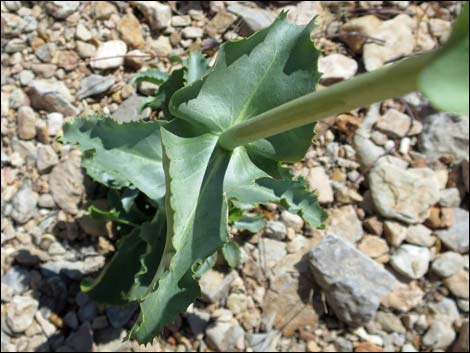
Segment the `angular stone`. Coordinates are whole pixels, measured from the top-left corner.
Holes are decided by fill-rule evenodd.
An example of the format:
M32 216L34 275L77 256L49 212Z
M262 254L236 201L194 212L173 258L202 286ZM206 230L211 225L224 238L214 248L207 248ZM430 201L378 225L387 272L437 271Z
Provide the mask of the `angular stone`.
M171 7L165 4L163 4L157 1L131 1L130 3L134 6L136 6L138 10L142 12L145 18L149 23L152 30L156 30L163 29L169 26L171 20L172 14Z
M445 349L451 345L454 340L456 335L452 326L448 323L436 320L434 320L429 329L423 337L422 343L426 346L430 347L434 350L438 350Z
M117 28L121 38L129 47L134 48L142 48L145 43L141 26L139 21L133 14L129 13L122 17L118 23Z
M13 196L12 203L12 209L11 216L18 224L23 224L33 217L36 212L36 207L38 198L38 194L32 190L30 184L26 184Z
M125 122L136 121L141 120L149 116L149 112L147 108L141 113L138 112L138 109L142 103L145 97L133 95L122 102L118 109L112 115L113 119L119 122Z
M408 244L404 244L399 247L396 252L391 258L390 263L397 272L412 279L418 279L422 277L427 273L432 255L429 249L422 247Z
M22 268L16 266L11 268L2 276L1 281L2 285L8 286L11 290L11 295L15 295L24 293L29 287L30 281L30 273ZM3 286L2 288L2 295L3 293Z
M400 138L405 137L410 130L411 126L411 119L407 114L402 113L395 109L388 109L386 113L382 116L381 116L377 122L376 127L383 132L393 137L398 137Z
M469 271L462 270L445 279L444 283L447 287L452 293L454 295L459 298L469 299Z
M353 206L343 206L343 207L328 210L329 216L327 220L326 228L328 232L335 234L347 240L352 243L356 242L362 238L364 234L361 223L359 219Z
M383 330L390 333L396 332L402 334L406 333L406 330L401 321L399 317L391 313L387 313L385 312L379 311L376 316L375 319L382 327Z
M62 129L63 120L64 120L63 116L61 113L53 112L54 113L49 113L47 116L47 126L48 132L50 136L54 136L58 134Z
M33 110L28 106L24 106L19 109L17 115L18 136L24 140L28 140L33 139L36 135L36 121L37 119Z
M424 292L418 285L416 281L413 281L408 284L398 283L397 285L390 294L383 298L382 303L385 307L394 309L404 313L409 311L418 305L422 302L424 296Z
M460 191L456 188L450 188L441 191L439 203L442 207L449 208L456 208L460 207L461 201Z
M372 15L367 15L369 16L356 17L344 24L342 28L342 32L353 32L351 35L345 35L341 37L341 40L348 45L350 49L357 53L362 49L363 45L366 41L366 36L372 36L378 32L381 26L382 22L380 19ZM353 33L358 33L361 35L354 35Z
M396 281L392 275L374 261L357 250L348 242L337 236L329 234L309 253L310 266L316 280L326 293L327 300L340 320L354 326L359 326L365 324L373 318L380 304L381 299L388 294L394 288Z
M104 76L93 74L81 80L79 89L77 92L77 99L81 100L88 97L101 94L105 92L114 85L115 81L114 76Z
M44 173L48 171L59 162L59 160L57 154L52 147L53 146L47 145L41 145L38 147L37 154L37 166L38 170L40 173Z
M46 3L46 8L48 13L54 17L58 19L64 19L72 14L77 10L80 5L80 1L49 1L47 2Z
M344 55L335 53L324 57L321 57L318 61L318 70L322 73L321 80L322 84L328 85L342 80L346 80L354 77L357 72L358 66L356 61Z
M237 17L233 14L226 11L220 11L213 17L205 27L206 31L211 37L215 37L218 35L223 33L236 21Z
M252 8L236 3L231 3L228 7L228 11L229 11L241 17L245 24L247 28L247 32L251 34L252 33L268 26L274 21L275 17L270 11L262 9L256 8Z
M49 181L50 191L57 205L65 211L75 215L78 211L78 205L84 192L83 180L83 176L81 168L81 160L79 155L71 153L67 159L55 166L49 176Z
M93 58L90 62L90 66L94 69L105 70L120 67L124 62L124 58L127 52L127 46L125 42L120 40L112 40L103 43L99 46Z
M278 240L284 240L287 236L287 229L285 225L281 222L277 221L268 221L266 225L266 235L271 238Z
M231 284L238 276L237 272L235 271L230 272L228 275L224 276L224 274L214 270L210 270L201 277L200 282L202 298L205 301L211 303L216 303L223 299L225 299L228 294Z
M241 327L237 324L222 322L217 322L206 330L206 340L209 346L217 351L226 352L234 350L239 340L243 340L245 332Z
M468 118L461 117L446 113L437 113L425 117L423 122L424 126L424 130L419 139L419 148L426 156L429 161L434 161L442 157L450 157L457 163L469 157L469 122Z
M463 209L457 208L453 209L454 213L454 223L449 229L437 231L436 233L447 248L456 252L465 253L469 251L469 212Z
M411 169L405 170L390 163L384 162L374 167L369 175L371 194L375 207L382 216L399 220L411 224L422 223L428 216L430 208L438 202L439 198L439 187L433 171L427 168Z
M436 239L431 235L432 231L428 228L423 225L420 224L411 226L407 229L406 240L409 243L426 247L430 247L434 244Z
M73 98L68 89L63 82L59 82L48 80L32 80L29 85L29 97L30 97L32 106L37 109L43 109L49 112L59 112L67 116L76 116L80 111L72 105Z
M157 39L150 42L150 46L153 51L159 56L163 56L164 57L169 55L172 49L172 47L170 41L168 37L162 35L157 38Z
M39 305L38 301L28 296L15 296L10 303L7 304L6 311L6 323L11 330L15 333L22 333L32 324L34 320L34 316L37 310Z
M93 14L95 18L101 20L105 20L109 19L112 15L117 13L117 10L115 6L111 3L107 1L99 1L95 3L94 2L93 10Z
M331 185L330 180L323 167L314 167L316 168L309 169L306 178L308 185L309 190L315 191L318 196L318 201L322 204L330 203L334 201L334 197L333 190Z

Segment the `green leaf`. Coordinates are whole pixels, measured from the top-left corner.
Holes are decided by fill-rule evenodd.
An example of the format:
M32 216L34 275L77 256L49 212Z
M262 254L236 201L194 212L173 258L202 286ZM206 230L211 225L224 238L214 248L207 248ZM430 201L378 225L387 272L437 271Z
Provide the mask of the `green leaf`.
M418 84L419 88L427 97L435 107L441 110L457 113L469 117L469 6L467 2L460 16L456 21L453 31L449 40L436 54L436 58L420 73Z
M109 118L103 118L95 116L91 116L84 119L78 118L66 123L63 128L64 132L63 141L72 144L76 144L84 153L82 157L82 164L93 179L112 188L128 187L132 185L140 190L153 200L161 199L165 194L165 179L162 164L162 157L160 127L164 124L158 121L146 122L132 122L120 124Z
M81 285L81 290L87 293L91 296L98 302L113 305L124 305L140 299L147 293L154 276L162 255L165 242L166 225L164 211L158 212L152 221L143 223L140 227L135 228L131 233L120 240L118 249L111 260L102 271L97 279L92 282L87 281L83 281Z
M265 227L265 223L264 216L260 215L258 216L244 216L234 222L232 226L237 229L242 230L246 230L252 233L256 233L260 231ZM253 208L254 207L250 204L249 209Z
M171 119L172 117L169 111L168 106L171 97L176 91L184 86L184 78L185 72L183 69L179 69L172 72L166 80L161 84L156 93L154 97L147 97L143 102L139 108L139 112L141 112L148 107L152 109L162 109L164 116L167 120Z
M139 72L131 78L131 83L136 85L142 82L147 82L152 83L158 85L160 85L166 81L169 77L168 73L160 71L161 70L155 69L150 69L148 70Z
M218 252L216 252L210 256L203 261L202 262L200 261L196 262L193 266L193 275L195 279L199 279L208 271L215 266L218 256Z
M223 255L228 264L231 268L235 268L239 265L241 257L241 254L239 246L235 242L231 240L231 241L226 242L223 247L222 250Z
M200 266L227 242L228 199L233 195L240 197L242 191L255 183L265 197L257 200L280 200L286 203L291 202L290 209L309 217L312 224L320 225L322 215L317 214L319 209L314 196L305 200L297 199L306 194L288 189L295 186L282 181L271 185L272 177L282 177L278 166L280 162L297 160L303 157L311 141L314 126L303 127L245 147L238 147L232 151L223 150L218 144L219 135L227 129L271 108L308 93L314 89L319 76L316 67L318 52L313 46L310 39L313 22L306 26L295 26L287 22L283 12L271 26L244 40L224 44L218 54L216 64L202 78L177 91L170 100L170 112L176 118L162 128L163 163L166 179L167 239L163 255L149 292L141 303L141 315L129 335L143 344L150 341L171 321L199 296L200 290L196 281ZM230 261L233 265L237 257L235 249L230 248Z
M190 84L200 79L204 75L206 74L209 69L208 60L199 52L191 52L187 58L182 61L183 65L186 67L185 78L186 84Z

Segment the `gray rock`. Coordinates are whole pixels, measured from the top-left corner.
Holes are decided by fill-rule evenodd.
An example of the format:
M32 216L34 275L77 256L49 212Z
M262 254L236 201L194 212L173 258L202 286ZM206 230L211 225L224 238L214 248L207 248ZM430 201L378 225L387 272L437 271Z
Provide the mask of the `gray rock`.
M9 40L5 46L4 50L6 53L13 54L13 53L20 52L26 48L27 46L24 40L19 38L16 38Z
M24 106L19 109L17 115L18 137L24 140L28 140L33 139L36 135L36 122L37 118L33 110L28 106Z
M454 208L454 223L449 229L437 231L437 234L445 246L451 250L461 253L465 253L469 251L469 212L463 209L458 208Z
M27 105L27 98L25 94L21 88L17 88L12 91L9 96L9 107L13 109L17 109L21 107L22 106Z
M424 129L419 140L419 145L420 149L430 161L434 161L443 156L452 157L457 163L468 157L469 153L469 119L445 113L437 113L427 116L424 120Z
M309 258L311 269L316 280L326 293L326 299L339 319L353 326L359 326L365 324L373 318L380 304L382 298L392 290L396 283L394 277L373 260L360 252L352 245L340 237L330 234L321 241L309 254Z
M92 322L94 318L95 318L97 314L97 310L96 305L94 302L89 302L79 308L78 315L80 322Z
M115 328L120 328L127 324L134 314L138 309L138 305L132 304L124 307L110 307L106 309L106 314L112 327Z
M99 46L93 58L90 62L90 65L93 69L104 70L120 67L119 66L123 65L125 56L127 52L127 46L125 42L120 40L112 40L103 43Z
M410 130L412 121L410 117L406 114L402 113L395 109L389 109L385 114L378 119L376 126L378 129L390 136L396 138L401 138L406 136Z
M460 207L461 201L460 193L458 189L456 188L450 188L448 189L442 190L440 194L440 198L439 202L441 206L448 208L456 208Z
M408 244L404 244L399 247L396 252L391 258L390 263L395 270L406 277L413 279L418 279L424 276L428 270L432 255L428 248Z
M406 333L406 329L403 325L399 317L392 313L388 313L380 311L376 314L375 320L381 325L381 326L383 330L389 333L397 332L402 334Z
M23 70L19 75L19 79L21 84L25 86L29 84L34 78L35 77L34 73L30 70Z
M216 303L223 299L225 299L228 294L231 284L238 276L237 272L235 271L230 272L226 277L221 273L214 270L210 270L201 277L200 283L202 298L204 300L211 303Z
M35 53L36 57L40 59L42 62L47 63L51 63L57 51L57 46L53 43L45 43L35 49Z
M10 13L2 12L1 15L1 21L3 25L2 28L2 36L9 37L14 37L20 35L24 30L27 24L26 20L18 16Z
M423 345L430 347L435 350L446 349L451 345L454 340L456 335L452 327L449 323L437 320L434 320L429 329L423 337L422 341Z
M185 315L187 321L194 335L198 335L204 333L206 329L210 322L210 314L206 312L197 310L192 310L191 312L187 312Z
M208 345L212 348L223 352L232 351L236 347L238 340L243 340L245 333L243 329L237 324L222 322L216 322L213 326L209 327L206 331L206 341Z
M78 53L81 58L89 58L95 56L97 48L92 44L81 41L76 41L76 48Z
M52 195L47 193L48 194L40 194L38 199L38 203L39 207L50 209L54 208L55 207L55 203L53 199Z
M210 36L215 37L219 34L226 32L231 25L237 20L237 16L224 10L222 10L217 12L217 13L208 23L205 28L206 31Z
M422 223L428 216L430 207L436 204L439 200L440 195L438 182L433 171L427 168L411 169L405 170L391 163L386 162L378 164L374 167L369 175L369 180L372 198L376 209L383 217L392 218L411 224Z
M449 298L444 298L436 303L429 303L429 307L434 314L436 319L440 321L447 321L451 326L454 322L459 320L460 318L459 310L455 301Z
M26 296L15 296L12 301L7 304L6 309L6 323L11 330L15 333L21 333L25 331L34 321L34 316L37 310L39 305L38 301L30 297Z
M459 254L455 252L450 252L440 253L442 254L437 255L432 264L431 269L434 273L441 277L448 277L453 275L460 271L464 268L465 262L464 257Z
M156 30L163 29L169 26L171 21L172 13L170 6L161 3L157 1L131 1L131 4L137 7L138 10L142 12L145 18L149 23L152 30Z
M138 109L142 103L145 97L134 95L123 101L117 110L113 114L113 119L119 122L125 122L136 121L144 119L149 116L149 110L145 109L142 113L138 114Z
M361 222L359 219L353 206L344 206L339 208L329 210L329 216L327 222L327 231L334 234L338 235L352 243L359 241L363 237L364 233Z
M80 111L72 105L73 98L68 89L63 82L59 82L48 80L32 80L29 85L29 97L30 97L32 106L37 109L43 109L50 112L59 112L67 116L76 116Z
M470 321L466 320L461 327L458 338L453 346L452 351L455 352L468 352L469 350L469 322Z
M249 347L255 352L275 352L277 343L279 341L280 335L278 332L273 330L266 333L258 333L250 334L246 335L246 340Z
M435 242L435 238L431 235L432 231L428 228L423 225L420 224L411 226L407 229L406 240L409 243L426 247L431 247Z
M83 79L80 83L80 87L77 93L77 98L80 100L91 96L98 95L105 92L114 85L115 81L114 76L104 76L93 74Z
M91 326L89 322L84 322L77 331L72 333L67 338L65 342L65 347L62 347L61 351L80 352L89 352L93 351L93 332Z
M269 268L273 267L276 263L286 256L287 252L286 247L286 243L277 240L266 238L262 238L259 244L260 260L265 262L263 265Z
M57 205L65 211L75 215L78 211L77 206L84 192L83 180L83 176L81 168L79 155L70 153L67 159L63 160L57 165L53 169L49 176L49 181L50 191Z
M252 8L236 3L231 3L228 7L228 11L229 11L241 17L245 24L246 25L248 34L269 26L273 22L275 18L273 14L270 11L257 8Z
M266 235L271 238L278 240L284 240L287 236L287 229L283 222L277 221L268 221L266 224Z
M47 145L41 145L38 147L37 154L37 167L39 172L42 173L48 172L52 167L56 165L59 161L57 154L52 147L53 146Z
M12 203L13 208L11 213L11 217L18 223L22 224L27 222L31 218L33 217L36 212L36 207L38 198L38 194L32 191L31 186L27 183L13 196Z
M30 275L28 271L20 267L15 266L11 268L3 275L1 279L1 283L8 286L11 290L11 295L16 295L24 293L29 287L30 279ZM3 295L3 289L2 292Z
M74 311L70 311L63 317L63 321L65 325L74 330L78 328L79 323L77 315Z
M91 256L93 257L88 257L83 261L70 261L64 260L50 261L43 264L41 268L43 275L47 277L54 276L58 275L62 273L71 279L75 280L79 280L85 275L94 272L98 270L103 266L105 262L105 258L102 256Z
M46 3L46 8L48 13L54 17L58 19L64 19L72 14L77 10L80 5L80 1L49 1L47 2Z

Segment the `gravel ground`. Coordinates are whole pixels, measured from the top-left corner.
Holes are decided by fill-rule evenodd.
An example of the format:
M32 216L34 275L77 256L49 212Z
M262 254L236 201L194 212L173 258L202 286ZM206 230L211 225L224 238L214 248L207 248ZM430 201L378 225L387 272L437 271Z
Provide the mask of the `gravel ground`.
M136 307L118 308L99 305L78 289L82 278L95 275L114 251L115 238L111 228L94 222L86 215L87 206L95 199L97 187L80 169L80 151L58 142L63 122L78 115L111 114L120 122L149 117L148 110L138 116L136 108L145 95L152 94L157 86L142 83L136 90L129 82L134 73L145 68L173 69L169 58L197 49L212 57L219 43L244 37L270 24L279 10L288 9L290 20L302 25L318 14L318 26L311 35L323 54L318 66L324 74L320 84L326 86L381 67L390 61L438 46L448 35L452 22L460 8L459 2L370 1L314 2L262 2L51 1L37 2L1 1L2 52L1 57L1 302L1 351L345 351L367 352L394 351L469 351L469 216L468 212L469 122L454 116L434 111L418 93L333 117L317 125L317 143L310 148L303 161L292 166L293 172L306 178L310 190L316 191L330 216L325 230L310 229L300 218L273 205L262 210L268 221L265 229L257 234L233 233L242 246L242 261L236 270L229 270L222 264L204 275L201 281L203 297L148 347L122 340L136 318Z

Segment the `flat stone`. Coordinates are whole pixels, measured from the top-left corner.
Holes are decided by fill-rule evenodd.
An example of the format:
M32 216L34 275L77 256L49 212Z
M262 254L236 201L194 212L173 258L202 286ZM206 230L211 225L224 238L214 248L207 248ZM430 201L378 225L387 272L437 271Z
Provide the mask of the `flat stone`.
M409 131L411 127L411 119L407 114L402 113L395 109L388 109L385 114L381 116L377 122L376 128L390 136L396 138L402 138L406 136Z
M98 95L108 91L115 83L115 78L112 76L104 76L93 74L81 80L79 89L77 92L77 99L81 100L88 97Z
M33 139L36 135L36 123L37 119L35 114L32 108L28 106L24 106L19 109L17 115L17 121L18 135L20 139L27 140Z
M80 111L72 105L73 98L68 89L63 82L60 82L48 80L32 80L29 85L29 97L30 97L32 106L37 109L43 109L49 112L58 112L63 114L66 116L76 116Z
M391 258L390 263L395 270L406 277L413 279L418 279L424 276L428 270L432 255L429 249L423 247L407 244L405 244L400 246Z
M423 225L419 224L408 227L406 237L406 241L409 243L426 247L430 247L434 244L436 239L431 235L432 231L428 228Z
M361 240L358 245L358 249L365 254L370 257L375 258L381 257L389 252L389 248L386 241L378 236L366 235Z
M405 170L390 163L385 162L379 164L374 167L369 175L371 194L375 207L382 216L399 220L411 224L422 223L428 217L430 208L438 202L439 198L439 186L432 170L425 168L411 169Z
M306 176L307 181L309 190L317 192L318 197L318 201L322 204L330 203L334 201L334 195L330 180L323 167L316 167L308 170L308 174Z
M356 242L362 238L364 234L361 223L359 219L353 206L344 206L336 209L332 209L328 210L329 216L327 220L326 228L328 232L335 234L347 240L352 243Z
M230 26L237 20L237 16L224 10L217 13L208 23L205 28L206 32L212 37L214 37L227 31Z
M383 298L382 303L385 307L397 310L403 313L405 313L409 311L418 305L421 304L424 296L424 292L418 285L416 281L413 281L408 284L398 283L397 285L390 294Z
M376 315L375 319L382 327L383 330L389 333L393 333L395 332L403 334L407 332L401 321L399 317L392 313L388 313L380 311Z
M93 257L88 257L83 261L69 261L65 260L49 261L43 264L41 268L41 272L47 277L56 276L63 273L65 275L69 278L75 280L79 280L85 275L98 271L104 265L105 259L103 256L91 256Z
M469 299L469 271L462 270L445 279L444 283L451 292L454 295L459 298Z
M72 50L60 50L57 56L57 65L62 68L66 71L70 71L74 70L78 66L81 61L80 56L76 51Z
M22 333L32 324L34 320L34 316L37 310L39 305L38 301L28 296L16 296L6 305L6 323L11 330L15 333Z
M231 284L238 276L237 271L233 271L226 275L225 277L223 273L214 270L210 270L201 277L200 282L202 298L205 301L211 303L217 303L222 300L226 298L230 289Z
M56 203L60 208L69 213L74 214L78 213L78 205L84 192L83 179L84 177L81 168L81 160L79 155L70 153L68 158L62 161L57 165L53 169L49 176L49 181L50 191Z
M132 96L128 98L122 102L117 110L112 115L113 119L119 122L125 122L136 121L144 119L149 116L149 111L150 110L146 109L141 113L138 112L138 109L142 103L145 97L140 96L136 95L132 95Z
M39 145L37 152L37 163L36 165L39 172L42 173L48 172L49 170L59 162L59 159L56 152L54 150L51 145Z
M446 113L436 113L425 117L423 121L424 129L419 138L419 147L429 161L435 161L442 157L452 158L457 163L469 157L469 122L468 118L461 117Z
M133 14L129 13L121 18L117 25L117 29L119 33L121 38L129 47L134 48L143 48L145 43L141 26L139 21Z
M112 40L103 43L99 46L93 58L90 62L90 66L94 69L104 70L116 68L124 64L124 58L127 52L127 46L125 42L120 40Z
M469 251L469 212L463 209L455 208L453 210L454 218L454 222L452 226L448 229L444 230L440 230L436 232L438 236L445 246L451 250L461 253L465 253Z
M165 4L163 4L157 1L131 1L130 3L143 13L145 18L148 22L152 30L156 30L163 29L169 26L171 21L172 14L171 7Z
M435 350L446 349L451 345L454 340L456 335L452 326L445 322L434 320L429 329L423 337L422 343L426 346L430 347Z
M239 325L231 323L221 322L217 322L206 330L206 341L209 346L214 349L218 351L225 352L232 351L237 345L238 341L244 339L245 332Z
M231 3L227 9L231 12L241 17L245 24L247 28L246 29L248 33L252 33L268 26L274 21L275 17L270 11L258 8L253 8L249 7L236 3Z
M459 272L463 269L465 264L465 260L463 256L455 252L448 251L450 252L445 252L437 255L432 264L431 269L434 273L441 277L448 277L453 275Z
M358 66L356 61L344 55L335 53L324 57L321 57L318 61L318 70L322 73L321 80L322 84L328 85L342 80L346 80L354 77L357 72Z
M283 222L275 221L268 221L266 224L266 235L271 238L278 240L284 240L287 236L287 229Z
M394 287L396 282L393 276L377 263L359 251L351 244L340 237L330 234L309 252L309 259L312 272L317 282L325 292L327 300L338 318L348 324L355 326L361 326L373 318L380 304L381 299L388 294Z
M30 219L35 215L36 211L36 207L38 198L38 194L32 190L30 185L27 183L20 188L20 190L13 196L12 203L12 209L11 216L17 223L22 224L26 223Z
M188 39L192 39L201 38L203 35L203 30L202 28L190 26L191 27L185 27L182 32L183 37Z

